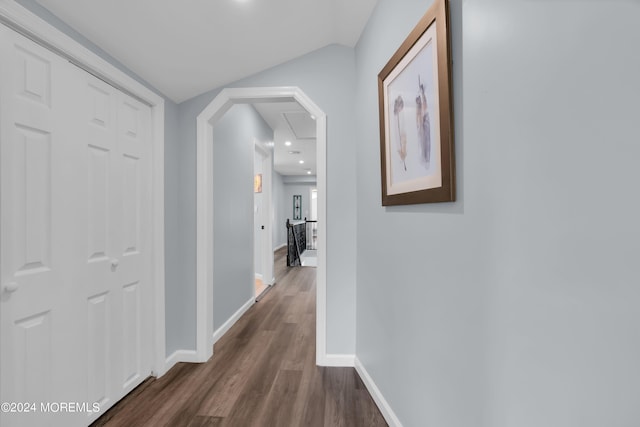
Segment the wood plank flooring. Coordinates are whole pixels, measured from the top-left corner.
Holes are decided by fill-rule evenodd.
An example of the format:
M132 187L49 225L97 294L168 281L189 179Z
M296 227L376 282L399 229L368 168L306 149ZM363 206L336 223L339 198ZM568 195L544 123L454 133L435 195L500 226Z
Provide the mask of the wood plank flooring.
M215 345L213 358L204 364L179 363L160 379L148 379L95 422L92 426L162 426L209 427L215 426L236 427L253 426L257 427L314 426L374 427L387 425L368 392L353 368L328 368L315 366L315 268L307 267L286 268L286 249L276 252L276 285L237 322Z

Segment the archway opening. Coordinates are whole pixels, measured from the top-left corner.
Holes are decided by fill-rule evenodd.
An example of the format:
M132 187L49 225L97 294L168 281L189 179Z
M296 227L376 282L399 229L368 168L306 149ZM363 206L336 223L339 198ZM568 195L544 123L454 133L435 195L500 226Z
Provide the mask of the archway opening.
M203 363L213 355L214 333L213 312L214 284L213 271L214 247L213 207L215 203L213 189L213 160L214 126L234 104L250 104L276 102L297 102L310 114L316 117L317 195L317 217L318 221L317 238L316 335L316 364L324 366L326 355L326 183L326 115L306 94L296 87L276 87L272 88L224 88L197 117L197 253L196 358Z

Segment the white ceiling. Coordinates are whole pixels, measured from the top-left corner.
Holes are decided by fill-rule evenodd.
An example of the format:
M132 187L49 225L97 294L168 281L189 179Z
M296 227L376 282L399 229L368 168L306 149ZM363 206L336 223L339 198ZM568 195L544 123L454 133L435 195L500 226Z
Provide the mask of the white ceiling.
M274 131L274 169L282 175L316 175L316 122L303 107L296 102L280 102L278 103L265 103L253 104L256 109ZM284 145L287 141L291 142L290 146ZM304 164L300 164L300 160L304 160Z
M375 5L378 0L102 0L36 0L42 5L176 102L181 102L202 93L266 69L330 44L355 45Z

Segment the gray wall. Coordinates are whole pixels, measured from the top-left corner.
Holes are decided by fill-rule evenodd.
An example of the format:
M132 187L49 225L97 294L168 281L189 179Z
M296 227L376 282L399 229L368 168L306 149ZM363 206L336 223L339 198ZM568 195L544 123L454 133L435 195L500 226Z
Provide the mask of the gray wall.
M317 188L316 176L283 176L274 172L275 177L274 181L274 197L275 215L274 215L276 226L274 230L274 247L287 243L287 238L286 223L287 219L293 222L293 195L302 195L302 221L308 211L310 213L310 189Z
M286 226L286 211L284 207L285 194L284 193L284 184L282 175L274 171L273 174L272 184L273 194L273 204L272 202L274 223L273 232L273 243L274 249L287 243Z
M165 311L166 333L166 356L170 355L177 350L184 349L190 349L195 347L195 331L188 331L186 325L195 320L195 312L192 307L192 303L184 289L184 278L187 273L185 265L175 260L180 260L188 245L184 235L180 207L183 202L182 189L183 181L179 168L180 164L178 160L183 156L178 130L178 107L173 102L165 100Z
M167 262L165 268L166 332L166 354L170 356L175 350L195 348L195 329L189 329L195 322L195 293L190 293L183 288L188 265L174 260L180 260L183 253L189 249L190 242L185 240L180 209L182 180L178 169L183 162L178 160L183 155L178 130L178 106L152 86L107 53L58 18L34 0L15 0L21 5L128 75L164 98L165 104L165 255Z
M432 2L380 0L356 49L357 65L358 172L357 303L357 355L405 426L570 427L630 426L640 424L637 397L640 393L640 309L640 272L637 261L640 250L640 200L637 196L640 118L640 56L635 54L640 36L640 4L629 1L556 2L515 0L452 1L453 74L458 188L458 201L454 203L383 208L380 201L379 160L377 118L376 75Z
M285 192L284 203L282 208L285 219L285 223L287 218L293 221L293 195L301 195L302 200L301 219L299 219L304 221L305 217L310 218L310 190L318 186L314 183L307 183L303 184L285 184L284 187Z
M353 120L355 73L354 50L334 44L227 86L231 87L298 86L328 115L328 140L327 154L328 174L327 203L329 207L327 222L327 268L327 349L329 353L342 354L353 354L355 350L355 239L356 235L355 146L355 124ZM181 196L185 202L180 206L182 230L189 243L179 261L187 266L188 275L184 277L184 290L194 302L191 310L195 310L195 268L196 176L195 172L196 154L196 117L213 99L221 89L216 89L180 104L180 131L183 153L180 159L183 183ZM183 333L189 335L195 331L195 318L184 325ZM330 207L340 206L339 210Z
M254 295L253 235L254 219L253 209L254 205L253 180L254 152L254 138L263 142L272 140L273 132L251 105L234 105L214 127L213 140L213 150L214 236L214 287L213 292L214 330L218 329L242 306Z

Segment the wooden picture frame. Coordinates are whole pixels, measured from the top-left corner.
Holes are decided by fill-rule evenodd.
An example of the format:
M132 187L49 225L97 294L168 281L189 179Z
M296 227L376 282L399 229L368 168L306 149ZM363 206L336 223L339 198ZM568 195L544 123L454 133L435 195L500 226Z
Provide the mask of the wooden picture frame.
M383 206L455 201L455 173L450 55L450 40L448 24L448 0L436 0L378 75L381 165L382 199Z

